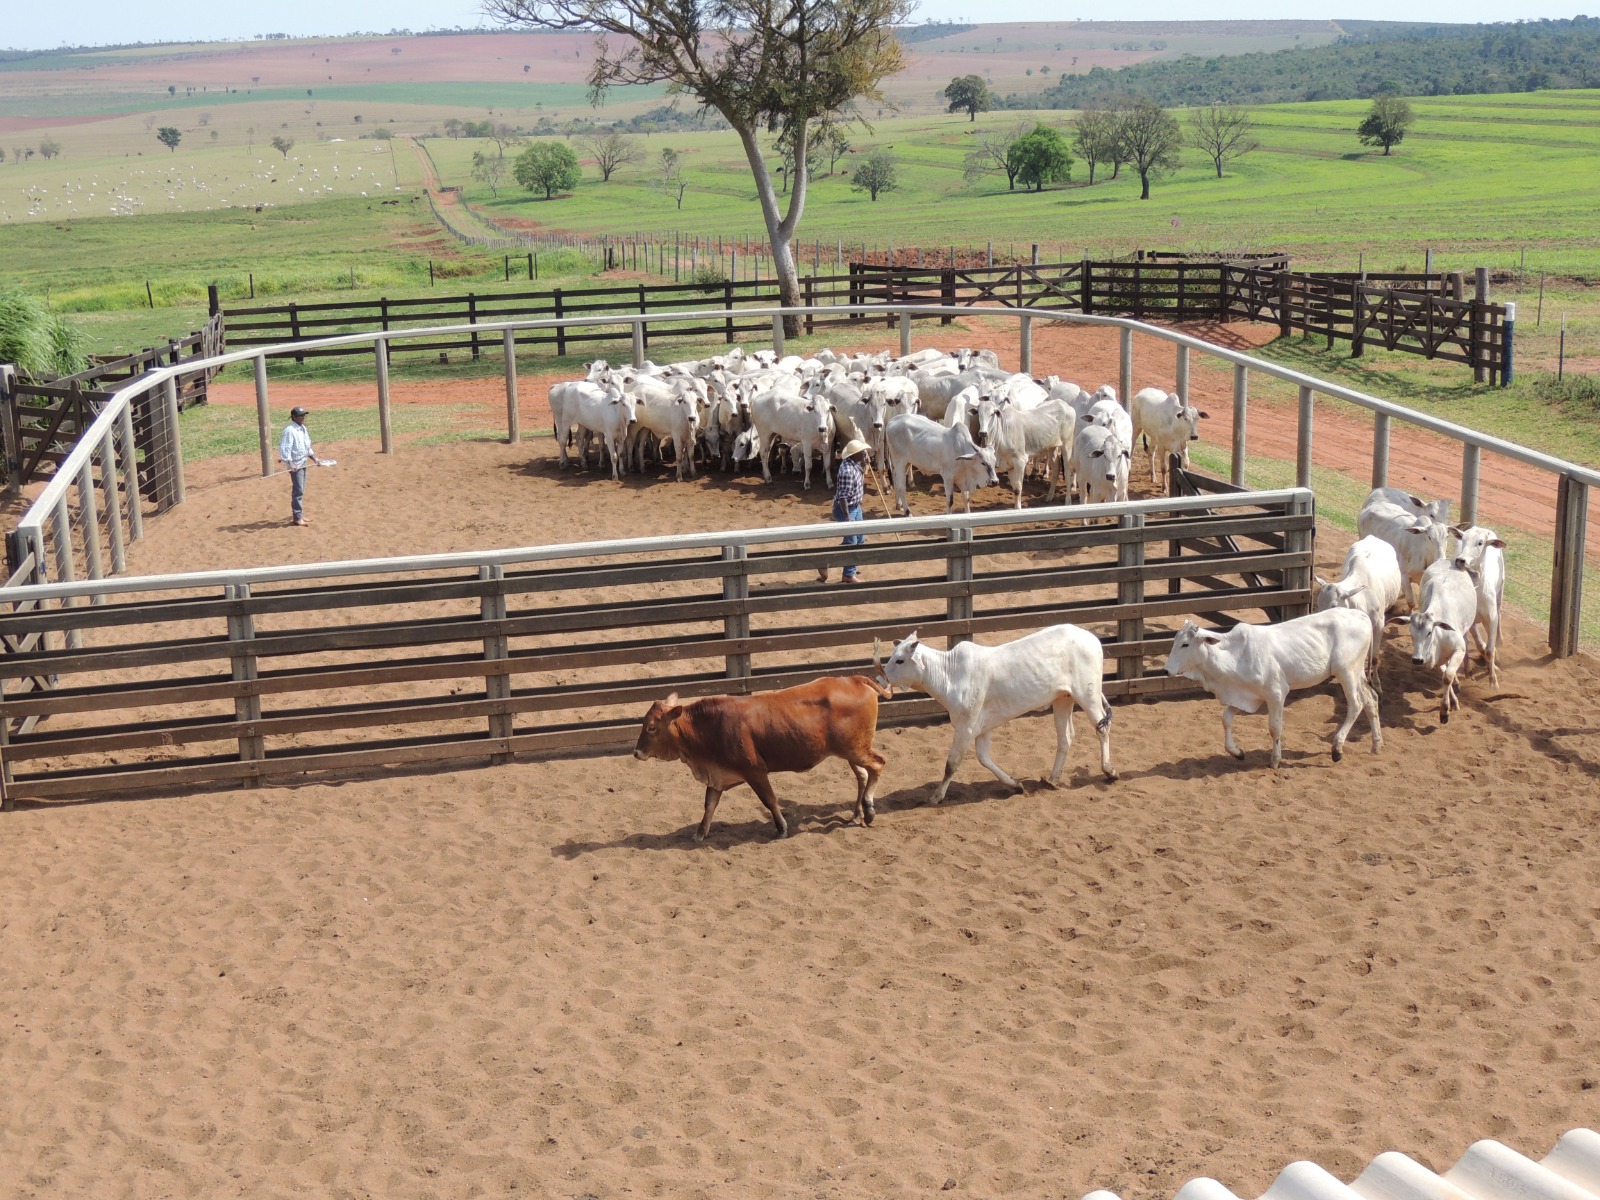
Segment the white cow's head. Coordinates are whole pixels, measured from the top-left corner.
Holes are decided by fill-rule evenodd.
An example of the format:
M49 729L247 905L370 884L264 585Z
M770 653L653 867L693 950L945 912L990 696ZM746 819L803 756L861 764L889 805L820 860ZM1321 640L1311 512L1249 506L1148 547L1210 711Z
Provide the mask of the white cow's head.
M1475 575L1482 570L1486 553L1489 548L1504 550L1505 544L1494 530L1479 526L1463 527L1458 526L1449 528L1459 539L1454 561L1455 566Z
M1413 664L1439 668L1465 647L1465 631L1458 630L1452 623L1440 619L1425 610L1411 613L1409 621L1413 642Z
M1222 640L1220 635L1200 628L1193 620L1186 621L1175 638L1165 666L1168 675L1200 681L1204 680L1204 669L1212 657L1212 647Z
M923 678L923 669L918 660L921 646L917 633L913 632L894 647L886 663L878 664L878 646L876 642L874 648L874 661L885 681L891 686L919 687Z

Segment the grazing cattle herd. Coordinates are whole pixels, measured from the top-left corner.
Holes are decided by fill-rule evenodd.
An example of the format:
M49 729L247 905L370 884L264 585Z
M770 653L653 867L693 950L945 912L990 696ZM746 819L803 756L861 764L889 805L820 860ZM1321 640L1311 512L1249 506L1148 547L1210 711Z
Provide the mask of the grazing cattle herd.
M818 354L809 359L736 351L695 362L619 369L593 362L585 379L552 386L551 407L561 464L609 461L613 477L670 459L677 478L693 477L697 463L736 469L758 465L766 481L785 466L808 486L815 468L830 485L836 448L857 437L871 446L893 481L896 507L909 513L908 491L917 472L942 480L946 509L1006 476L1014 506L1022 507L1023 480L1035 470L1049 480L1048 503L1058 492L1089 503L1127 500L1131 454L1138 439L1149 452L1152 479L1161 483L1172 457L1183 463L1207 413L1160 389L1144 388L1123 405L1109 385L1092 392L1056 378L1004 372L991 352L925 350L910 356ZM1051 710L1057 729L1057 753L1046 783L1059 784L1071 744L1073 709L1082 706L1094 721L1105 779L1115 780L1110 743L1111 710L1103 693L1104 653L1099 637L1073 625L1056 625L996 647L967 642L942 652L909 635L868 676L830 677L780 691L679 702L675 694L651 706L635 749L637 759L683 760L706 790L704 815L694 838L704 840L723 791L747 782L770 812L778 836L791 832L769 780L772 773L806 771L832 756L846 760L857 780L855 817L870 825L884 759L873 747L879 701L901 687L928 694L949 712L954 737L931 803L941 803L969 747L1003 785L1022 789L992 758L991 736L1018 716ZM1473 647L1496 685L1506 545L1491 528L1449 525L1449 501L1425 501L1397 489L1377 488L1367 497L1339 579L1318 578L1313 613L1274 625L1240 624L1220 633L1187 621L1176 634L1165 670L1195 682L1221 701L1225 751L1242 760L1233 717L1267 708L1273 768L1282 762L1284 706L1291 691L1338 680L1346 712L1332 740L1335 763L1357 718L1367 716L1374 754L1383 746L1378 696L1384 630L1397 620L1410 623L1413 664L1441 672L1440 723L1459 705L1457 682Z

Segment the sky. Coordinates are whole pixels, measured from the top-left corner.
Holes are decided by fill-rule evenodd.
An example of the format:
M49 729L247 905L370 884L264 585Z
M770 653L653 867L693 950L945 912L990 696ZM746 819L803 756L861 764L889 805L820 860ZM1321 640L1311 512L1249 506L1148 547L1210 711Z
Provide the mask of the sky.
M477 0L387 0L380 6L364 0L276 0L270 5L219 3L214 0L160 0L159 4L109 0L62 0L54 5L0 0L0 48L45 49L68 45L154 41L247 39L256 34L330 35L404 28L415 31L487 24ZM1389 0L1326 0L1290 13L1280 0L1212 0L1203 6L1191 0L1123 0L1113 14L1101 6L1079 6L1052 0L923 0L911 19L992 22L1073 19L1078 13L1116 20L1320 19L1325 18L1425 21L1480 22L1572 16L1581 11L1600 12L1600 1L1567 0L1565 5L1542 0L1411 0L1400 6Z

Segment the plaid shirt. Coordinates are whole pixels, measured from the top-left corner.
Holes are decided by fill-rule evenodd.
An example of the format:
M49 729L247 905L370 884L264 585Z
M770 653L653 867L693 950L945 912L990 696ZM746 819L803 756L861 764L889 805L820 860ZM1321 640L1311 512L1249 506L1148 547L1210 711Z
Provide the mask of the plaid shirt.
M836 475L836 485L835 502L847 511L861 507L864 499L864 463L851 459L840 461Z

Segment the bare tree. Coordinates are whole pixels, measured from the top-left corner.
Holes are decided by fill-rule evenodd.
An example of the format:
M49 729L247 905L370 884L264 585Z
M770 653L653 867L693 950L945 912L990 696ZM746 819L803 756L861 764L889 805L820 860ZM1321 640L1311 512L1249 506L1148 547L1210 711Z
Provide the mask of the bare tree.
M588 81L593 100L618 84L667 82L722 115L740 138L756 187L784 306L803 304L792 245L804 208L808 181L800 174L782 211L760 139L761 132L786 132L794 140L797 161L806 161L812 124L845 113L860 99L882 102L880 83L900 70L905 60L892 28L907 21L912 0L483 0L486 13L508 24L553 29L593 30L598 36ZM785 318L787 332L798 335L798 319Z
M503 122L491 123L485 122L484 134L487 138L495 143L498 157L503 159L508 148L513 148L523 143L524 139L510 124Z
M1116 114L1109 109L1090 107L1082 110L1073 120L1073 147L1089 169L1089 184L1093 185L1095 170L1098 165L1112 162L1117 154L1117 146L1120 130Z
M644 161L645 151L637 139L628 136L615 129L593 131L577 138L578 142L595 161L604 182L608 182L613 172L621 166Z
M1189 141L1213 160L1218 179L1222 177L1225 163L1259 148L1259 142L1254 135L1254 126L1247 111L1242 106L1227 104L1214 104L1208 107L1192 110L1189 124Z
M473 155L472 177L489 187L493 196L498 198L498 188L503 180L508 169L508 164L503 156L487 154L481 151L475 151Z
M1183 136L1176 119L1167 111L1151 101L1139 98L1120 115L1121 134L1125 160L1138 171L1142 187L1140 199L1149 199L1151 179L1176 169L1180 164Z
M681 210L683 198L688 185L682 171L681 158L677 150L668 147L661 151L658 160L658 168L660 175L660 187L675 199L677 208Z
M1017 171L1011 160L1011 149L1015 142L1031 130L1032 122L1019 121L1009 125L987 129L979 133L974 147L965 157L963 164L963 176L968 183L973 183L990 174L1005 173L1010 191L1015 189Z

